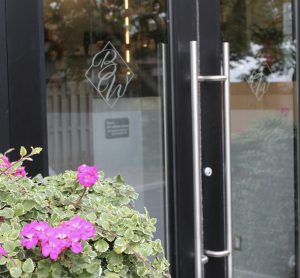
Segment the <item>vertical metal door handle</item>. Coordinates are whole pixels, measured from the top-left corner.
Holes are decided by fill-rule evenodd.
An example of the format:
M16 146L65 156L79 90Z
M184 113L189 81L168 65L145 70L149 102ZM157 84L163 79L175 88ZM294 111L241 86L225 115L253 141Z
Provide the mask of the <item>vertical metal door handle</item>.
M226 234L227 240L227 249L229 253L227 257L227 262L228 278L233 278L232 251L232 206L231 193L232 195L231 188L231 136L230 113L230 50L229 43L225 42L223 45L223 74L228 78L224 82L224 110L225 132L224 136L225 144L225 163L226 171L225 169L226 181L226 216L227 236Z
M195 41L190 42L191 60L191 84L192 98L193 136L194 186L194 199L195 221L195 242L196 271L197 277L202 277L203 273L203 266L201 263L201 258L203 258L203 244L202 233L203 229L202 222L202 200L200 161L199 136L200 126L199 122L198 93L198 82L224 82L224 134L225 156L225 169L226 201L226 225L227 229L226 240L227 249L222 251L217 251L205 250L204 252L208 257L221 258L227 257L227 270L228 278L232 278L233 267L232 264L232 218L231 195L231 139L230 116L230 54L229 43L223 43L223 66L222 75L208 76L204 76L198 75L198 65L197 42Z
M202 225L202 192L201 188L200 151L200 140L199 136L200 128L199 112L198 71L198 65L197 42L193 40L190 44L190 49L191 81L191 89L192 111L192 120L193 154L193 178L194 200L194 223L195 245L195 277L199 278L203 277L204 273L204 269L203 264L207 261L203 254L203 241L202 236L203 232Z

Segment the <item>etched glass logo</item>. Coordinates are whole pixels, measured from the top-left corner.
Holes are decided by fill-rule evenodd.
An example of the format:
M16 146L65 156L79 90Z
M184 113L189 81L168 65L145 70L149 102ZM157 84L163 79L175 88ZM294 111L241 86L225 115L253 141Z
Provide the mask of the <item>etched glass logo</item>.
M122 57L116 49L111 42L108 42L102 50L93 56L92 63L85 75L87 79L91 84L97 92L103 99L111 108L116 104L118 100L124 96L126 92L128 87L134 76L134 74Z
M247 82L252 92L258 101L260 101L268 91L270 86L270 84L267 79L268 77L272 72L270 68L267 63L262 63L258 68L258 69L253 71L247 80Z

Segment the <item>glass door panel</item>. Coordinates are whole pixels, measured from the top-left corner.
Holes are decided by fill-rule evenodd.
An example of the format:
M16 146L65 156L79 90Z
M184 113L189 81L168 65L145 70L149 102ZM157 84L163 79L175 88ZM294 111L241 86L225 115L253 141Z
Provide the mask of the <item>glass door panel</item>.
M164 62L165 56L163 51L167 36L166 5L164 0L155 1L125 0L44 0L45 48L48 119L49 168L50 174L56 174L68 169L75 169L82 163L97 165L108 176L122 175L128 184L133 185L140 196L136 207L142 211L147 206L151 215L158 219L156 236L166 242L166 218L165 199L167 187L165 183L164 153L164 118L163 104L165 89Z
M234 278L290 278L295 277L295 195L297 184L295 174L295 164L296 120L297 112L296 99L295 48L293 16L293 2L285 0L275 0L269 1L221 0L221 13L223 41L231 42L231 117L232 139L232 187L234 270Z

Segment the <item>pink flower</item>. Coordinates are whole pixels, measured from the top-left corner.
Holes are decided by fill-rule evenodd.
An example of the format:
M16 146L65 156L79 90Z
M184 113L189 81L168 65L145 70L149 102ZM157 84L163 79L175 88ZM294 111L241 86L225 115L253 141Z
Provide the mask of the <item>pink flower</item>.
M11 162L10 162L8 157L4 155L4 156L1 157L1 159L4 163L4 166L7 168L11 166Z
M95 235L96 231L96 230L93 224L83 219L78 216L74 216L68 221L63 223L65 224L62 224L66 226L73 232L73 236L77 236L82 240L86 240L93 237Z
M74 216L73 218L68 221L62 222L59 226L55 227L50 227L47 222L41 222L33 221L30 223L25 225L20 232L20 236L22 236L21 244L27 249L31 249L35 247L40 244L42 251L43 256L47 257L48 255L53 260L57 260L61 252L69 248L76 254L83 252L83 247L81 243L82 240L86 240L93 237L96 232L96 230L93 224L83 219L78 216Z
M41 222L33 221L30 223L25 225L22 229L19 235L24 237L21 241L22 246L23 246L27 249L31 249L37 246L39 240L43 240L47 230L49 229L49 226L47 222Z
M10 175L14 175L16 177L25 177L27 174L25 170L25 167L20 167L15 170L12 169L13 167L11 169L7 169L14 165L10 162L8 157L4 155L0 159L4 163L0 163L0 167L4 168L5 172Z
M81 253L83 251L83 247L81 243L77 242L73 242L71 246L72 253L73 252L76 254Z
M9 168L9 166L10 168L12 164L11 163L9 160L10 159L6 156L4 155L0 157L0 160L2 160L2 162L0 162L0 167L4 168L5 169Z
M95 233L96 233L96 229L94 225L92 223L85 221L81 230L82 230L81 240L82 238L82 240L86 240L90 238L94 237Z
M53 260L57 260L60 254L65 248L65 247L62 241L53 237L51 238L49 238L48 241L43 242L41 243L42 253L43 256L46 257L50 255L50 258Z
M86 187L90 187L94 185L98 180L99 178L98 171L97 167L93 166L88 166L84 164L80 166L79 165L77 172L77 181L82 185Z
M6 256L7 254L7 253L4 248L0 245L0 256Z
M19 177L25 177L27 173L26 174L25 167L20 167L16 169L14 176Z

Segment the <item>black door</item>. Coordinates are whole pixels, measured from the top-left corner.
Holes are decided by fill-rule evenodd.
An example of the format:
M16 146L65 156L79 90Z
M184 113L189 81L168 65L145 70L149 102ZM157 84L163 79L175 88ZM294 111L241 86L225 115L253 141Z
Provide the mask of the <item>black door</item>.
M187 138L193 134L194 165L184 162L185 154L180 157L179 168L189 167L188 177L181 173L182 182L193 179L194 189L193 193L185 187L179 187L178 202L178 215L182 222L187 223L178 229L185 239L179 243L180 265L187 266L179 269L179 277L235 277L252 278L299 277L298 256L298 114L297 37L297 5L292 1L211 1L199 0L198 36L191 45L191 70L192 114L193 132L185 135L183 126L179 137ZM194 232L186 228L194 220ZM178 154L183 142L177 142Z

